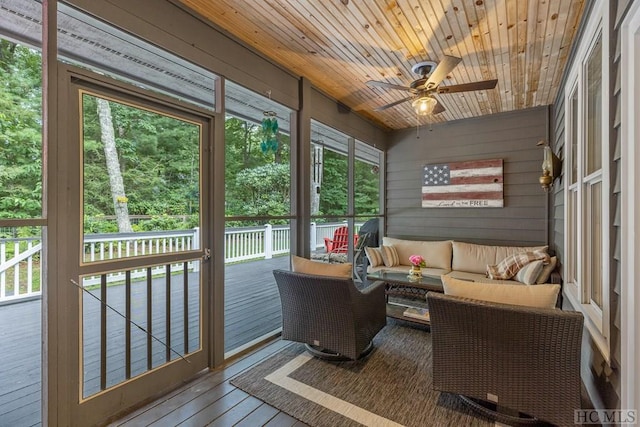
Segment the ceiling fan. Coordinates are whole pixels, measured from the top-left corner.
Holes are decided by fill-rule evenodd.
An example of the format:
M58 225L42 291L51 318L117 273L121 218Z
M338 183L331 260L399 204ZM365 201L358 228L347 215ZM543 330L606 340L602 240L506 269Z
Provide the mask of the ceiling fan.
M410 92L411 96L395 102L376 108L375 111L382 111L400 104L406 101L413 100L412 105L418 115L438 114L446 110L444 106L431 94L435 93L442 94L489 89L493 89L497 83L497 79L480 81L462 84L445 86L439 86L445 78L458 64L462 60L459 58L445 55L443 59L438 63L431 61L423 61L416 64L412 67L412 72L421 76L419 79L415 80L408 86L402 86L380 81L371 80L366 82L367 86L399 90Z

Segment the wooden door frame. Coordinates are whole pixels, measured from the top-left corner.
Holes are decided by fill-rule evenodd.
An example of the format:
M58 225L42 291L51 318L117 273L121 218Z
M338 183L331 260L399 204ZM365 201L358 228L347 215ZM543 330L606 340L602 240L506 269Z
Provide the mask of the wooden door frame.
M158 396L213 364L211 358L213 309L207 309L212 289L213 262L201 262L201 350L193 353L194 360L201 360L194 365L170 362L162 367L163 374L157 375L157 369L145 373L128 382L127 386L118 385L83 400L78 394L82 345L79 341L80 312L79 289L70 283L70 279L78 279L80 268L77 243L71 236L80 231L82 221L79 173L82 139L79 133L80 107L78 97L78 86L101 89L144 104L148 103L189 117L198 117L202 124L202 136L200 182L201 201L200 206L201 223L205 228L201 234L200 253L211 246L212 232L205 229L212 225L213 215L211 207L213 175L212 153L216 119L220 124L221 115L96 74L90 71L59 63L57 67L56 103L57 117L55 139L49 143L49 178L53 181L49 189L50 210L49 251L49 279L46 290L46 305L43 309L43 320L49 339L46 345L47 358L43 386L44 396L50 411L47 415L48 423L58 425L71 425L78 420L91 424L102 422L147 398Z

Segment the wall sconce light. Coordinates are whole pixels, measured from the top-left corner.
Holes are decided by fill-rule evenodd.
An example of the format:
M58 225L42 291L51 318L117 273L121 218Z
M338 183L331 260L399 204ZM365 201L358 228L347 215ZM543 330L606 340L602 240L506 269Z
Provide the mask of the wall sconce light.
M542 140L537 143L538 146L543 146L543 151L542 174L539 179L539 183L545 192L549 192L553 186L554 180L560 175L562 164L561 160L555 155L547 142Z

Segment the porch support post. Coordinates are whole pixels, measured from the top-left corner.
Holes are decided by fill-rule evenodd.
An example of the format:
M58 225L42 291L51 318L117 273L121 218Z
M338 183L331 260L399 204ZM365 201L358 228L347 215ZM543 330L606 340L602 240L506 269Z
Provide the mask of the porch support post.
M291 253L309 258L311 246L310 226L311 218L310 208L311 204L311 134L311 83L305 78L301 78L299 84L299 103L300 107L297 116L295 141L297 164L295 175L295 190L297 194L295 198L295 212L295 224L292 224L292 231L296 234L292 237L293 245Z

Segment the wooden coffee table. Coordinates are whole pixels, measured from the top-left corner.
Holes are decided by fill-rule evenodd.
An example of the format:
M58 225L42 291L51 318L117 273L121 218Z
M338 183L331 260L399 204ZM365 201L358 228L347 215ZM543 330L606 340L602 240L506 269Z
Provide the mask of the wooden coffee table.
M427 302L425 296L428 291L443 292L443 288L440 276L434 276L424 275L418 280L409 280L408 275L404 273L383 270L379 270L375 272L367 274L367 280L380 281L385 282L385 290L387 301L387 316L394 318L416 323L430 325L429 321L421 319L404 316L404 311L411 306L389 303L389 297L399 297L407 299L417 299L423 302Z

